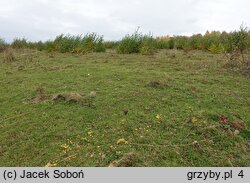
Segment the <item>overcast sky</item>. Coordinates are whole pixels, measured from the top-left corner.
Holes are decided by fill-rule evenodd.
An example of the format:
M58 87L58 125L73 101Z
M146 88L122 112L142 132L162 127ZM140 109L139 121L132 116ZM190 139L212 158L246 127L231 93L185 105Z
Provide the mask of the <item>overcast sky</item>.
M207 30L222 30L231 31L238 28L243 21L248 26L250 26L250 0L0 0L0 36L9 42L16 37L24 37L30 40L46 40L51 39L62 33L83 34L90 32L95 32L104 36L106 40L112 40L119 39L127 33L132 33L139 25L144 33L152 32L154 36L165 35L190 35L194 33L203 33Z

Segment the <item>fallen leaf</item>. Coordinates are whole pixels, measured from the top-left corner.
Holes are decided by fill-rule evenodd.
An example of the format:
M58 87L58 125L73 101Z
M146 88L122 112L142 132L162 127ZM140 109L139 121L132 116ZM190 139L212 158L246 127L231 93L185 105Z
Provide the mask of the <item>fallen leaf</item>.
M47 163L48 164L44 167L54 167L58 165L55 163L49 163L51 162Z
M161 116L158 114L157 113L156 118L157 120L161 120Z
M192 117L191 120L191 121L194 125L198 120L196 117Z
M69 148L69 145L65 144L60 146L62 147L62 148L66 150L67 149Z
M121 140L120 138L117 142L117 146L118 145L128 144L128 140L127 142L123 137Z

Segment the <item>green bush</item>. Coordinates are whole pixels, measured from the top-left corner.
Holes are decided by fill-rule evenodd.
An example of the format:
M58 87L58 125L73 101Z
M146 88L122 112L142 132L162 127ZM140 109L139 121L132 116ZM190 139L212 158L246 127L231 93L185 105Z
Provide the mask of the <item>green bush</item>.
M146 55L150 55L154 54L155 51L157 46L156 41L156 40L151 34L145 35L142 34L138 32L138 29L134 34L130 35L126 35L119 43L118 47L117 48L117 52L121 54L142 53L140 54Z
M215 44L213 43L208 50L212 53L216 54L221 53L224 51L224 48L222 44Z
M40 42L31 43L29 47L31 48L29 49L36 49L40 51L41 51L45 49L45 45L42 41L38 41Z
M53 41L45 41L47 42L43 43L44 47L43 45L43 50L45 50L49 52L57 51L56 50L55 45Z
M47 43L46 49L49 51L57 51L63 53L69 52L74 53L81 53L100 52L104 52L105 50L105 48L103 42L103 37L93 33L83 36L79 35L78 36L64 35L57 36L55 40L51 42L47 42L46 45Z
M203 49L202 39L203 40L202 38L204 37L200 34L196 34L196 35L191 36L188 42L188 46L193 49L195 50L196 49Z
M155 40L155 48L158 49L169 49L169 45L168 42L170 39L170 37L168 36L164 36L166 37L157 37Z
M210 51L211 48L216 46L217 44L217 46L221 43L220 41L221 37L221 33L219 31L215 31L209 32L207 31L205 35L203 36L202 41L202 49L208 51Z
M15 38L13 42L11 43L11 47L15 49L19 49L28 48L29 46L29 45L26 39L25 38L19 39L20 38Z
M175 43L174 47L177 49L186 49L188 46L188 37L184 36L178 36L176 37L175 38Z
M7 45L5 41L4 40L0 38L0 52L2 52L7 49Z
M106 41L104 42L103 43L104 47L107 49L116 49L119 43L118 41Z
M140 53L146 55L150 55L154 53L156 49L181 49L186 51L193 50L201 50L208 51L214 53L220 53L224 52L229 53L238 52L244 60L244 54L249 50L250 46L250 32L245 28L241 25L240 30L228 33L224 32L215 31L209 32L207 31L205 35L197 34L190 36L166 36L154 38L151 34L144 35L137 30L131 35L127 35L120 41L108 41L104 42L103 37L93 33L82 36L82 35L73 36L71 35L61 35L57 36L54 40L45 42L29 42L25 39L16 39L11 43L11 47L16 49L25 48L36 49L41 51L44 50L51 52L52 51L57 51L63 53L69 52L72 53L81 53L83 54L93 52L105 52L106 49L116 49L117 53L125 54L136 53ZM5 45L4 40L0 40L0 51Z
M143 40L143 36L142 34L138 32L138 29L134 34L130 35L126 35L120 42L117 48L117 52L121 54L125 54L138 53L140 52L140 50Z
M142 42L140 46L140 49L139 50L142 55L153 55L155 53L156 47L156 41L153 37L152 35L145 35L142 40Z
M241 26L239 31L236 31L232 33L231 39L232 49L235 51L237 51L241 53L242 55L247 49L248 51L250 44L249 46L248 35L249 35L247 31L247 28L246 28L242 26Z

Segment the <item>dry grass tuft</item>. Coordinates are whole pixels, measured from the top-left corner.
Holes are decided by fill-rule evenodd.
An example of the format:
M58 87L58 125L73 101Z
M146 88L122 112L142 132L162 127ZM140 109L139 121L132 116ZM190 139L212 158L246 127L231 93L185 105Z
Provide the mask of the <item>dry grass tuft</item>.
M40 85L36 90L36 95L32 98L30 99L30 103L36 104L38 103L42 103L48 101L50 97L51 96L47 95L46 94L45 88L41 87Z
M6 63L10 63L15 61L16 60L12 50L8 49L6 51L5 49L3 56L4 54L4 62Z
M161 89L167 86L166 84L165 84L160 81L159 81L153 80L155 81L151 81L145 86L153 88L160 88Z
M124 155L121 159L113 161L114 162L110 163L109 167L138 167L143 166L142 163L142 161L139 155L134 153L128 153Z
M0 45L0 53L1 53L7 50L7 48L5 47Z
M243 74L249 76L250 76L250 58L245 59L247 60L242 61L238 59L228 59L226 63L224 64L224 68L229 69L233 69L239 71Z
M75 103L80 103L83 98L83 96L78 93L72 92L71 93L57 94L52 97L52 100L55 101L61 101L59 100Z
M176 54L174 53L173 53L169 56L172 58L176 58Z
M80 94L75 92L70 92L72 93L66 93L53 95L52 98L53 101L64 101L72 103L77 103L83 106L88 106L90 107L95 105L94 100L95 102L96 92L90 92L90 94L86 96L84 96Z
M30 103L34 104L46 102L50 100L53 101L57 102L62 101L66 101L66 102L79 104L83 106L87 106L91 107L95 105L96 92L93 91L88 94L89 95L84 96L80 94L75 92L65 93L56 94L52 95L48 95L43 87L39 86L36 90L36 95L30 99L28 103Z
M48 58L55 58L56 57L56 53L54 52L50 52L47 54Z
M250 58L246 59L248 60L245 60L244 66L245 65L243 69L243 73L250 76Z

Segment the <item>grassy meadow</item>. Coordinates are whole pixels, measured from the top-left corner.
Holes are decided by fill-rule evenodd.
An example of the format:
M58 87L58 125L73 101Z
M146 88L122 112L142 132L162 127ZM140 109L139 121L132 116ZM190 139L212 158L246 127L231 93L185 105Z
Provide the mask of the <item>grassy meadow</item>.
M84 55L77 55L69 53L48 52L25 49L13 50L14 58L12 62L4 62L4 52L0 54L0 166L99 166L103 167L112 166L245 166L250 166L250 83L249 76L234 68L228 68L224 54L214 54L203 51L162 50L153 55L127 54L119 54L112 50L108 50L104 53L91 53Z

